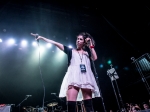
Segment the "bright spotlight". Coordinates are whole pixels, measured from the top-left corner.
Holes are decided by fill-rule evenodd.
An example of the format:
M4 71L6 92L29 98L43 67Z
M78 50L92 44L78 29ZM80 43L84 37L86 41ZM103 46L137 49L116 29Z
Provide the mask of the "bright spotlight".
M108 64L110 65L112 62L111 60L108 60L107 63Z
M37 42L32 42L32 44L34 47L38 46Z
M26 47L27 46L27 42L28 41L24 40L21 42L21 46Z
M46 44L47 48L49 48L53 45L49 43L48 43Z
M72 46L70 45L67 47L72 48Z
M15 44L15 40L13 39L9 39L8 41L8 45L12 45Z
M43 46L40 46L38 50L40 53L44 53L45 49Z
M2 42L2 39L0 39L0 42Z

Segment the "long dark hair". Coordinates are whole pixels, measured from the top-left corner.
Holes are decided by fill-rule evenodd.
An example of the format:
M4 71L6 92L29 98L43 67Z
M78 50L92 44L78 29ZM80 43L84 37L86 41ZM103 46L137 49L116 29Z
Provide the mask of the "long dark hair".
M84 40L84 42L86 38L90 38L92 42L93 46L95 46L95 41L91 35L89 33L85 32L82 32L77 35L80 36L80 35L83 36Z

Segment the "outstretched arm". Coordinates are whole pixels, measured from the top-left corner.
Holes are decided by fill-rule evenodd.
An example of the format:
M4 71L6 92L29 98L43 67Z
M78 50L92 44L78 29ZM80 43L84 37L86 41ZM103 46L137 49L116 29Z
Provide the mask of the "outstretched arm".
M46 38L42 36L39 36L35 39L38 40L40 39L43 40L48 43L50 43L56 46L61 50L62 50L63 52L64 48L63 44L60 43ZM31 33L32 36L36 37L38 35L36 34Z

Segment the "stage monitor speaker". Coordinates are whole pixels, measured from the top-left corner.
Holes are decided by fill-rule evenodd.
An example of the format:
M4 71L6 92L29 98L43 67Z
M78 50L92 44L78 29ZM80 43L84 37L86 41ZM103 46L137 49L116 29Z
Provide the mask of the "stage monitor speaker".
M11 108L11 106L4 106L0 107L0 112L10 112Z

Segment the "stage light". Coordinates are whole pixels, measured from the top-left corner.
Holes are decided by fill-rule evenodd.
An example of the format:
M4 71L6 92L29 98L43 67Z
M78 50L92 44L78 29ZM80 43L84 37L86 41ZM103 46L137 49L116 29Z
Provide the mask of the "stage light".
M32 55L30 59L35 62L36 61L37 62L40 58L40 61L44 61L42 60L46 58L42 58L44 57L46 52L45 51L45 46L40 46L42 45L35 47L35 48L32 53ZM35 41L35 43L36 43L36 42Z
M15 44L15 40L11 38L11 39L8 40L8 45L11 45Z
M2 42L2 39L0 39L0 42Z
M110 65L112 63L111 60L108 60L107 63L108 64Z
M103 64L100 64L100 68L103 68Z
M72 46L70 45L67 47L72 48Z
M47 43L46 46L48 48L50 48L52 45L53 44Z
M35 42L32 42L32 44L34 47L38 46L37 42L33 41Z
M21 46L26 47L27 45L27 41L26 40L22 40L21 45Z
M45 50L46 49L42 46L39 47L40 53L43 53Z

